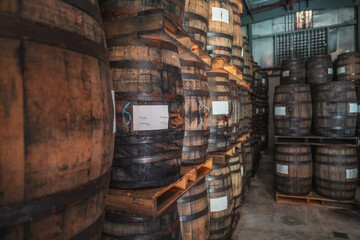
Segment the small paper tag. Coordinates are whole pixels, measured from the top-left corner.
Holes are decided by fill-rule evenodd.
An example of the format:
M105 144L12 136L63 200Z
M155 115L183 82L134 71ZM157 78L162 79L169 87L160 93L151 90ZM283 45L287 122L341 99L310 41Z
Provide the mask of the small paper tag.
M240 169L241 175L242 176L243 176L244 170L242 165Z
M333 68L328 68L328 75L332 75L333 73Z
M227 196L219 198L211 199L210 200L210 212L216 212L226 210L228 207L228 201Z
M228 101L213 101L212 104L212 115L218 115L229 114L229 105Z
M116 91L112 90L111 91L113 106L114 113L113 126L113 133L117 132L116 131L116 114L115 99L115 92Z
M288 71L283 71L282 74L283 77L289 77L290 76L290 72L287 70Z
M257 115L259 113L259 109L257 107L256 112Z
M349 103L349 113L357 113L358 111L358 107L357 103Z
M244 55L244 49L242 47L241 53L241 57L245 56Z
M337 69L337 74L340 74L345 73L345 66L341 67Z
M288 172L288 165L277 164L277 173L284 174L286 174L287 176Z
M264 77L262 80L262 84L265 84L266 83L266 79Z
M286 107L285 106L283 107L275 107L275 115L280 116L285 116L286 114Z
M355 168L353 169L346 169L346 179L353 179L357 178L358 170L359 169Z
M135 131L139 131L156 130L168 129L169 116L168 109L168 105L136 105L134 106L133 107L133 119L134 129Z
M261 136L261 141L265 141L265 136Z
M229 11L226 9L214 7L212 7L212 20L214 21L218 21L222 22L229 23Z

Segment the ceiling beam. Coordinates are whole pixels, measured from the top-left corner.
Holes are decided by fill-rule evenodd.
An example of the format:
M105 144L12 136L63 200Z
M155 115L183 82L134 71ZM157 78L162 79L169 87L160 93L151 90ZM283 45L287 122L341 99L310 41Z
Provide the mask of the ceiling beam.
M293 11L289 10L287 7L283 6L256 11L253 12L251 17L248 13L241 14L241 19L242 25L246 25L259 22L278 17L290 14L299 11L309 10L330 9L348 7L353 7L360 4L360 0L325 0L327 1L319 0L305 0L307 1L294 2L293 4L294 8ZM244 0L245 2L248 0Z

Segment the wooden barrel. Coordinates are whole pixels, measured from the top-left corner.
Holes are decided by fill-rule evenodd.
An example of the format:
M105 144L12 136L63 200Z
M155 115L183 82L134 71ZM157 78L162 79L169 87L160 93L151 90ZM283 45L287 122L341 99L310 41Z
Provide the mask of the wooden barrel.
M240 149L239 150L239 154L240 168L240 172L242 181L241 186L241 193L240 206L244 205L243 204L244 195L245 191L244 190L246 182L246 164L245 162L243 149L242 144Z
M244 117L243 130L242 134L246 134L249 132L250 128L251 121L252 115L252 107L251 100L249 95L249 91L246 87L242 87L242 96L241 94L242 101L241 99L244 108L243 119Z
M313 166L311 148L312 147L303 145L277 145L275 151L274 171L275 175L275 182L276 190L280 192L285 194L298 196L307 195L310 193L312 185Z
M310 84L318 84L327 82L331 82L333 79L333 64L330 55L321 54L323 55L316 55L309 58L307 62L307 83Z
M268 76L267 72L263 71L260 71L261 76L260 91L260 97L264 99L267 99L268 97L269 83Z
M180 176L181 161L184 132L184 103L183 88L179 57L177 47L171 43L160 40L140 38L109 38L108 43L110 55L110 65L112 69L112 78L115 92L117 119L117 127L112 175L112 180L110 184L111 188L130 189L145 187L165 186L177 180Z
M251 173L251 177L253 177L256 175L257 169L258 171L261 156L260 153L260 139L257 133L252 133L251 136L251 142L250 140L251 146L252 162Z
M229 164L223 165L213 165L213 169L211 173L205 177L210 201L210 233L209 240L215 240L226 239L231 230L233 206L231 174Z
M243 48L242 55L244 59L244 64L243 77L244 81L245 81L250 84L252 77L250 74L251 59L250 56L250 54L251 56L249 46L248 39L247 37L243 37Z
M359 163L355 147L338 146L334 145L330 145L328 146L318 146L315 153L314 178L316 191L320 194L329 198L339 200L352 200L355 196L359 178Z
M209 200L205 179L204 178L194 186L190 188L190 190L177 200L178 209L180 218L180 224L181 228L182 240L206 240L209 238L210 230L210 223Z
M343 53L338 56L336 64L337 74L337 79L338 81L342 81L347 80L347 81L358 80L360 77L360 52L350 52L348 53Z
M233 27L233 43L232 48L231 61L230 62L241 71L243 71L244 67L243 50L243 41L241 23L239 8L237 4L233 2L230 4L232 5L233 13L234 24Z
M185 100L185 131L182 152L182 164L198 164L206 161L207 150L210 131L209 128L209 124L211 109L211 103L206 73L205 64L189 60L181 60L181 66L183 83Z
M207 35L207 44L206 48L212 57L223 56L229 61L231 56L232 49L233 35L233 25L234 21L232 8L228 0L209 0L209 29Z
M314 99L314 127L316 134L322 136L339 137L354 136L356 127L357 115L357 102L354 82L349 81L343 82L335 82L325 83L317 85L314 91L315 94Z
M236 80L230 80L231 88L232 108L233 110L231 116L232 120L232 132L231 137L232 143L237 143L238 139L240 136L239 128L240 126L240 99L237 82Z
M222 70L214 71L215 70L207 72L210 94L212 102L212 111L210 123L210 133L208 150L211 152L227 150L231 143L232 123L231 119L232 109L232 104L230 88L229 74L225 71Z
M275 90L273 107L274 111L274 117L275 133L278 135L285 135L298 136L309 135L311 130L312 112L312 105L310 89L309 85L305 84L292 84L288 85L277 86Z
M185 0L185 6L184 21L183 28L192 38L196 40L202 49L205 49L205 47L207 36L209 21L209 0Z
M164 239L169 240L180 240L181 238L180 224L178 210L176 202L170 206L159 216L154 219L151 217L147 217L121 211L111 208L107 209L105 217L105 222L102 237L103 240L109 240L122 239L126 240L131 239L138 240L143 239L160 240Z
M109 65L101 17L97 1L87 1L82 3L62 1L7 0L0 3L0 61L2 68L0 72L0 140L0 239L5 240L34 239L38 240L57 239L99 239L102 227L105 199L109 183L114 141L113 128L114 121Z
M240 150L239 152L238 148L229 161L230 169L231 173L232 189L232 195L234 203L233 215L233 219L235 219L240 212L241 210L241 202L242 182L242 177L241 170L240 159L242 156L240 157Z
M237 83L238 99L239 105L238 109L239 115L238 113L239 125L238 132L240 138L242 135L244 124L244 106L242 100L243 102L242 93L242 86L238 84Z
M185 6L185 0L120 0L122 1L114 0L99 0L100 4L102 13L104 19L108 20L120 18L125 18L133 16L137 16L140 12L157 9L163 9L166 15L171 21L179 26L183 26L183 21Z
M253 158L251 146L251 140L249 139L242 144L242 149L243 157L245 164L246 179L247 183L246 184L250 183L249 182L249 180L252 174Z
M298 58L291 58L286 60L285 59L282 63L281 70L281 76L280 81L281 85L292 84L301 84L305 83L306 77L306 70L305 63L302 59Z
M268 144L268 140L269 136L268 137L268 132L267 128L263 129L262 129L258 131L260 141L260 145L259 147L260 151L262 151L266 149L267 149Z
M356 129L356 133L355 131L356 136L360 136L360 80L355 80L354 82L356 91L357 101L358 109L357 116Z

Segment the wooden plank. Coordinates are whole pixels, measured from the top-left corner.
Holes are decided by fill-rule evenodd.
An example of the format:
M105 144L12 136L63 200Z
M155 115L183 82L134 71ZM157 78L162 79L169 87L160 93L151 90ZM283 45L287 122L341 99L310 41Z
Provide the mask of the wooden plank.
M343 201L331 199L321 196L312 190L309 195L305 196L296 196L283 194L276 191L276 195L275 198L276 202L283 203L292 204L305 205L318 206L322 206L329 203L334 203L338 204L338 206L342 207L350 205L359 205L360 207L360 201L356 200L345 200Z
M133 212L144 215L155 217L162 213L169 206L186 192L193 186L213 170L212 169L213 160L210 156L205 163L196 165L182 167L181 172L182 177L178 181L168 186L149 189L131 190L109 189L109 192L106 205L110 207L129 212Z

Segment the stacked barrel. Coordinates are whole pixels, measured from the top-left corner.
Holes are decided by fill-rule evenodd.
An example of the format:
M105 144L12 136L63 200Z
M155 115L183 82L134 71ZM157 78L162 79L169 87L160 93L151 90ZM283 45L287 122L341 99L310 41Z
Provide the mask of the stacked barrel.
M347 53L339 55L337 62L336 81L334 81L334 67L329 55L317 55L308 59L307 64L301 59L292 58L282 63L281 86L276 87L274 99L274 115L275 131L278 136L285 136L304 137L314 134L318 136L336 139L344 139L355 136L357 129L358 104L355 84L358 80L357 76L360 72L357 67L359 61L356 57L359 53ZM358 180L359 163L357 158L356 147L343 144L338 140L339 144L328 145L324 144L312 148L308 146L294 143L290 145L277 145L275 153L275 181L277 191L291 195L306 195L310 193L313 184L318 193L326 197L338 200L349 200L354 199ZM308 84L304 84L306 79Z
M111 89L110 70L101 16L97 1L58 1L50 0L26 1L7 0L0 3L0 62L3 68L0 72L1 103L0 108L0 166L0 239L99 239L103 225L105 201L109 183L114 142L113 125L114 113Z

